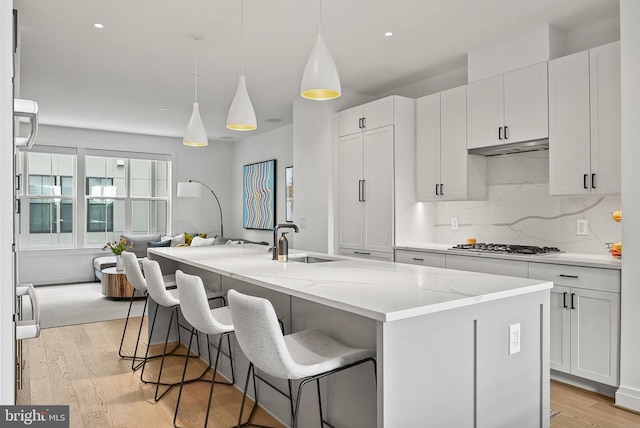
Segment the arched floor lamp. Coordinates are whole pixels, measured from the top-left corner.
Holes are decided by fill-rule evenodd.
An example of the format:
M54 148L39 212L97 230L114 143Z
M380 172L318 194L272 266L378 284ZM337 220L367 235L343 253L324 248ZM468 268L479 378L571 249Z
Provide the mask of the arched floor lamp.
M219 209L220 219L221 232L221 236L224 236L223 219L221 205L217 196L213 190L208 186L200 181L194 180L190 180L187 182L178 182L177 191L177 197L201 197L201 186L203 186L209 190L214 197L217 203Z

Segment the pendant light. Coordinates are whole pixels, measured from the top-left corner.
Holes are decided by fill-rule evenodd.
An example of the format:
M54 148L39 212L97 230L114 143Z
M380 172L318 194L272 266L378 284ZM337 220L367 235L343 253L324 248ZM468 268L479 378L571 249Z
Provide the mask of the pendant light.
M336 98L341 95L341 85L337 69L326 44L324 33L324 26L322 23L322 0L320 0L320 23L317 28L317 36L315 44L307 62L303 76L301 86L301 96L308 99L315 100L327 100Z
M228 112L227 121L227 128L232 130L243 131L249 131L257 129L257 124L256 115L247 90L245 77L243 67L243 54L244 48L243 19L243 0L241 0L241 66L237 89L233 100Z
M196 56L194 76L194 100L192 113L184 133L183 144L188 146L203 147L208 145L208 139L206 133L199 111L199 105L197 101L197 58Z

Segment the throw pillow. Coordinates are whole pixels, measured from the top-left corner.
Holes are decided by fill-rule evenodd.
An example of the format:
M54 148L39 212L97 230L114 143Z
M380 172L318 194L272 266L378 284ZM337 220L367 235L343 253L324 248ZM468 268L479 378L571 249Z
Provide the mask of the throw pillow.
M224 245L230 239L222 236L216 236L215 239L214 245Z
M163 236L161 240L163 241L167 240L167 239L171 241L171 245L172 247L180 245L185 243L185 239L184 232L173 237L169 236Z
M191 245L191 242L194 237L197 236L204 238L208 237L207 236L207 234L189 233L184 233L184 236L185 242L187 245Z
M172 242L170 238L169 240L157 241L150 241L149 240L148 245L150 248L161 247L170 247Z
M192 240L190 246L192 247L209 246L214 245L215 238L204 238L200 236L194 236Z

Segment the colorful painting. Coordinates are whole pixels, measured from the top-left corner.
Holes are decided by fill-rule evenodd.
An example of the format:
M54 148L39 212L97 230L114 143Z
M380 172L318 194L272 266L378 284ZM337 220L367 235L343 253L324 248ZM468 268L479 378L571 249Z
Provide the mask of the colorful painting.
M250 229L272 230L275 226L275 182L276 160L270 160L262 162L246 165L243 168L243 228Z

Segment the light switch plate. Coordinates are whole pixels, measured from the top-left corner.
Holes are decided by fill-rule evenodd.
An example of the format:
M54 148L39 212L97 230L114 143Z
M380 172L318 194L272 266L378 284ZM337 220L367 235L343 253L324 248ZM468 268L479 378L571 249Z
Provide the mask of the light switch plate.
M581 236L587 236L588 234L588 223L587 219L577 219L576 226L576 235Z
M521 333L520 328L520 323L516 323L518 324L513 324L509 325L509 356L520 352Z
M451 220L451 230L457 231L459 228L459 226L458 217L452 217Z

